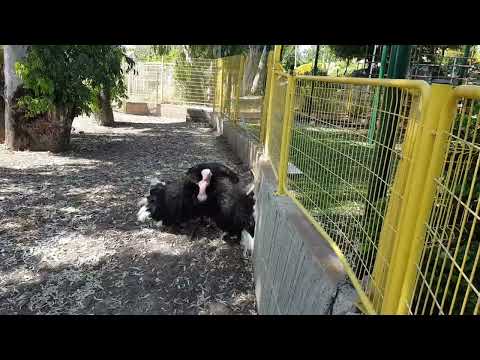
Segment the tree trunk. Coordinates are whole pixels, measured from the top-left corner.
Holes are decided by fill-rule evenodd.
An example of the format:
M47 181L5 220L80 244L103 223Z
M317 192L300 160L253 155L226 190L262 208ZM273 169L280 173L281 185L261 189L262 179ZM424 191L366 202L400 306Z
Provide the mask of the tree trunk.
M4 114L5 116L4 84L4 77L3 54L3 50L4 49L0 48L0 143L3 143L5 139L5 121Z
M111 106L110 93L102 89L99 94L97 100L98 98L98 103L100 108L99 112L94 115L96 120L99 125L104 126L112 127L115 125L113 111Z
M258 89L260 84L263 84L266 76L266 72L267 50L267 46L264 46L257 70L257 72L254 78L252 86L250 92L253 96L257 94L259 89Z
M348 68L350 64L350 60L351 59L347 58L346 63L346 67L344 72L344 76L345 76L348 70Z
M218 58L222 57L222 45L214 45L213 48L212 53L213 51L213 56L214 58Z
M22 80L15 74L15 63L26 55L28 46L6 45L4 48L4 56L5 62L4 66L5 84L5 142L8 149L22 151L26 150L37 151L46 151L59 152L63 151L68 147L70 140L71 127L73 120L72 110L57 108L44 114L39 115L34 118L27 118L23 110L17 107L17 102L19 98L26 94L26 92L22 85Z
M4 91L5 101L5 114L4 112L5 120L5 142L10 149L17 149L16 140L15 124L17 119L13 119L13 96L22 83L21 79L15 74L15 63L19 60L25 57L28 46L22 45L18 46L12 45L4 45L4 73L5 87Z
M242 91L241 96L250 95L254 79L258 71L259 64L262 56L263 50L265 46L263 45L249 45L249 54L247 57L245 65L244 70L242 85Z
M4 113L5 115L5 109L3 97L0 96L0 143L3 143L5 140L5 118Z
M181 45L182 50L185 56L187 63L191 64L192 63L192 59L191 52L189 45Z

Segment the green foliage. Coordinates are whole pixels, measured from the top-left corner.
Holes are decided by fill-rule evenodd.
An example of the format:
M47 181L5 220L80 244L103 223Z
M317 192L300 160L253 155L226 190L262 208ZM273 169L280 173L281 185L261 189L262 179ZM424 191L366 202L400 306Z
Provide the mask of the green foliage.
M281 62L285 69L289 70L294 68L295 64L295 45L284 45L283 50ZM302 65L306 64L310 61L313 65L313 57L308 57L309 53L305 54L302 54L297 47L296 62L297 68Z
M444 55L448 55L463 56L463 50L462 52L463 45L414 45L414 52L413 56L416 62L437 64L442 62Z
M134 65L133 60L126 55L124 47L108 45L31 45L28 50L26 57L16 64L16 71L23 81L23 86L27 93L19 99L18 105L24 109L27 117L34 117L53 109L54 106L59 106L70 112L73 117L82 113L90 114L95 105L96 94L103 88L110 92L112 101L119 101L126 96L126 87L124 81L122 62L126 62L126 72L130 71Z
M145 46L138 46L134 48L133 53L136 60L144 62L151 62L160 61L162 56L164 55L163 52L158 52L154 46L150 46L149 45Z
M289 70L294 68L295 58L295 46L284 45L283 48L282 57L281 62L285 69Z
M311 62L298 66L294 71L296 75L313 75L313 65L315 65ZM316 72L316 76L326 76L327 74L326 70L323 70L325 69L319 67Z
M359 59L365 57L367 49L367 45L330 45L330 47L334 54L339 58L347 60L351 60L355 58Z
M191 57L198 59L202 58L203 59L212 59L217 57L215 51L214 46L210 45L189 45L191 53ZM246 48L240 45L222 45L220 49L219 54L221 57L237 55L241 54L246 52ZM218 47L220 45L214 45Z
M367 54L366 50L373 50L373 46L367 49L367 45L319 45L319 52L317 68L317 75L323 75L336 76L350 73L352 67L358 66L358 62L364 59ZM313 65L315 61L316 50L316 46L312 46L306 51L304 55L297 59L297 66L310 63ZM302 74L308 75L312 74L302 68Z
M312 74L313 68L313 64L314 63L311 62L301 65L295 69L295 74L300 75L307 75Z
M152 45L151 47L156 56L162 56L171 57L170 61L179 59L184 60L186 59L185 52L188 52L191 58L196 59L211 59L242 54L246 54L248 51L248 46L244 45Z

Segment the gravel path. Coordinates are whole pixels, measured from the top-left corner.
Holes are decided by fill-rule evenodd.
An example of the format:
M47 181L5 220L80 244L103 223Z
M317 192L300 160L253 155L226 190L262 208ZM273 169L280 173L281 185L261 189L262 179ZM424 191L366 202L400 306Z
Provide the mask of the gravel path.
M180 123L164 119L115 113L117 124L115 128L98 127L90 118L79 118L74 121L71 150L62 154L23 152L9 152L0 144L0 314L256 314L251 261L243 258L241 248L228 246L220 239L221 231L212 224L205 226L192 223L179 232L136 223L137 202L148 190L150 177L167 180L201 161L221 161L238 172L245 183L251 180L251 174L233 154L226 143L204 124Z

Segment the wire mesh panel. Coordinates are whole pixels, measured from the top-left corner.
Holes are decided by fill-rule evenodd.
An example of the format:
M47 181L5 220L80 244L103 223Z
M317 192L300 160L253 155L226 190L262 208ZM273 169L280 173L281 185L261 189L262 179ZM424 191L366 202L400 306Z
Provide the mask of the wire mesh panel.
M268 107L269 89L269 85L271 81L271 74L273 67L273 52L269 52L261 66L264 70L258 72L259 78L258 77L259 84L256 93L258 95L250 95L241 97L240 100L239 114L240 118L239 125L258 142L264 142L266 111L266 107ZM260 72L264 74L266 76L260 76ZM242 84L243 87L246 84Z
M216 70L215 61L211 60L204 60L196 59L191 62L183 61L178 61L173 65L169 65L173 68L173 75L170 79L166 79L166 89L175 89L173 96L168 96L171 94L166 93L166 101L173 103L178 102L188 104L195 104L207 106L213 106L215 84L216 76L215 77ZM172 73L167 71L166 74Z
M266 129L270 98L271 86L271 77L273 73L274 61L274 56L273 52L270 52L268 57L267 66L267 74L266 78L265 91L262 108L260 124L260 130L259 139L262 144L266 143L265 142Z
M239 109L240 85L242 77L241 70L242 56L238 55L222 58L221 61L221 90L216 92L220 97L219 105L218 105L221 115L235 123L238 119Z
M374 308L378 309L382 303L383 289L377 278L388 271L389 252L383 253L381 271L373 272L377 258L379 238L383 228L387 228L394 234L398 229L394 218L384 222L388 203L401 203L405 197L404 186L394 184L401 158L406 170L410 166L413 147L404 141L419 129L421 96L419 90L382 85L364 85L359 82L353 83L343 82L339 79L332 82L299 77L296 82L293 104L292 128L288 160L287 186L288 192L325 231L342 253L362 289L369 295Z
M420 261L417 265L417 275L414 293L409 301L409 313L429 315L446 314L480 314L480 274L478 270L480 235L480 156L479 114L480 110L480 86L475 89L475 96L461 96L461 86L457 95L458 102L457 111L451 130L442 134L448 145L440 176L434 179L436 189L433 208L426 226L426 236Z
M445 83L449 83L453 85L468 84L480 84L480 64L474 56L469 57L459 56L449 56L437 54L430 49L426 49L422 46L413 46L413 51L409 63L408 78L422 80L430 82L434 79L443 79Z
M267 144L269 156L275 173L278 177L280 162L280 157L282 138L282 132L285 110L285 102L287 93L288 79L287 75L280 72L274 72L273 74L274 78L271 89L274 93L270 107L271 112L269 120L269 131Z
M159 63L136 63L135 72L129 72L127 80L127 93L129 101L135 102L158 103L158 90L160 82L158 77L161 73L162 65Z
M212 60L195 59L190 62L180 60L174 63L137 63L135 67L136 72L129 72L127 80L127 92L129 101L136 102L142 102L154 104L166 103L177 104L190 104L211 107L214 101L216 81L216 62Z

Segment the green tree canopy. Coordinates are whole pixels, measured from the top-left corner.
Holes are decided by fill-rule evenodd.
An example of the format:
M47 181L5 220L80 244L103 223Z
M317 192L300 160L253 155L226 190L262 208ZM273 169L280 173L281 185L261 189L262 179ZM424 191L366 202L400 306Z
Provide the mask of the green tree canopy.
M100 88L110 91L112 100L120 100L126 96L126 88L123 75L122 60L127 62L126 72L133 68L133 60L126 55L125 50L122 46L100 45L33 45L28 48L27 56L21 61L16 64L16 71L23 81L24 95L19 99L18 104L25 109L27 117L33 117L51 110L55 107L60 107L72 113L72 117L82 113L91 114L92 106Z
M354 58L359 58L357 59L363 58L365 57L367 49L367 45L331 45L329 46L334 53L337 57L346 60L351 60Z
M175 55L175 57L184 59L188 57L193 58L214 59L216 58L241 54L244 54L248 52L248 45L150 45L154 53L159 56L168 56Z

